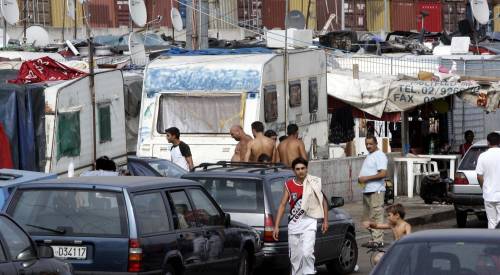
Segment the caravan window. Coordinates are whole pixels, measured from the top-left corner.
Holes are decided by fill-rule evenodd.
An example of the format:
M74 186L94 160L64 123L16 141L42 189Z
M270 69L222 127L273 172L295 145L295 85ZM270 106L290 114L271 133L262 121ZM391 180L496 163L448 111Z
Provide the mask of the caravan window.
M111 124L110 105L108 104L100 104L98 107L99 130L99 137L100 143L104 143L112 140L111 135Z
M264 113L265 121L268 122L272 122L277 120L278 116L278 112L277 95L276 85L269 85L264 87Z
M81 144L80 127L80 111L74 112L63 112L58 114L57 139L57 158L58 160L63 157L75 157L80 155Z
M318 109L318 87L317 78L315 77L311 78L310 78L308 82L309 98L309 112L312 113L316 113Z
M230 127L234 125L242 124L243 120L244 100L246 94L238 93L226 93L222 94L205 93L201 94L165 94L160 97L157 130L160 133L165 133L165 129L176 126L180 129L181 133L196 133L225 134L229 133Z
M301 84L300 80L296 80L294 81L290 81L289 84L289 103L290 107L299 107L301 104Z

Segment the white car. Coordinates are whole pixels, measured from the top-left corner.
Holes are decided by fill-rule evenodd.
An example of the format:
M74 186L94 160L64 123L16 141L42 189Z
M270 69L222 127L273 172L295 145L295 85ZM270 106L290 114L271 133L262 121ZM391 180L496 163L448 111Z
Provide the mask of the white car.
M477 174L475 171L478 158L480 154L488 149L487 140L480 140L472 145L465 154L458 166L458 167L453 184L449 185L448 195L452 200L454 205L456 214L457 226L461 228L466 226L468 214L476 214L480 220L486 218L482 193L482 189L479 185L477 178Z

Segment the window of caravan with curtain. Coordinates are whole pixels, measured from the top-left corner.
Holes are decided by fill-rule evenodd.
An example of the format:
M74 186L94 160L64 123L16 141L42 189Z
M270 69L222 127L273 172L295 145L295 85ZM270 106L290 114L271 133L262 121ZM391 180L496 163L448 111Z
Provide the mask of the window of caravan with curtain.
M228 134L232 125L242 125L245 105L246 93L205 93L180 94L176 93L163 94L159 100L159 106L157 128L158 133L163 133L170 127L175 127L179 128L181 135L186 133L191 134Z

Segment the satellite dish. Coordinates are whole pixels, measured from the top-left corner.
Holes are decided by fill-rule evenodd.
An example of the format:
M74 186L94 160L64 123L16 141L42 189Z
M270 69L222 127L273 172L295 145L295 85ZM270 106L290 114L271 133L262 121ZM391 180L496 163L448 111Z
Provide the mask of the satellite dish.
M16 24L19 20L19 10L18 5L16 0L3 0L1 1L0 2L1 4L0 9L1 13L5 19L8 24L12 25Z
M488 24L490 15L490 11L488 5L487 0L470 0L471 4L471 9L475 19L477 20L477 22L483 25Z
M178 32L183 30L183 23L181 15L178 9L174 7L174 8L171 9L171 19L173 27Z
M31 26L26 29L26 33L27 43L29 44L33 44L34 46L41 47L47 46L50 42L49 34L48 33L43 27L39 26Z
M147 12L145 4L143 0L129 0L128 5L129 3L129 9L131 17L133 21L136 25L140 27L144 27L146 25L147 21Z
M0 28L0 47L6 47L6 45L3 45L4 37L3 38L4 32L4 30ZM8 43L10 38L8 34L6 32L6 39L8 45Z
M73 0L66 0L67 4L66 3L67 11L67 16L73 20L75 20L75 8L76 10L75 4Z
M288 28L303 29L304 29L306 25L306 21L304 16L301 11L295 10L291 10L286 17L286 24Z
M133 32L129 34L129 50L131 58L132 64L139 65L146 65L147 61L146 53L145 51L145 47L142 41L140 34Z

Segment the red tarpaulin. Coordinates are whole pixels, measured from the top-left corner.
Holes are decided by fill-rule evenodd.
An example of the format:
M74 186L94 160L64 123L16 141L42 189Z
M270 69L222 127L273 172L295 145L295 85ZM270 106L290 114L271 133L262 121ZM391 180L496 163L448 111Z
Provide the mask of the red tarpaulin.
M71 68L60 63L46 56L41 58L36 59L23 62L20 69L16 80L9 80L9 83L22 84L42 82L47 81L68 80L85 76L87 75L87 73Z

